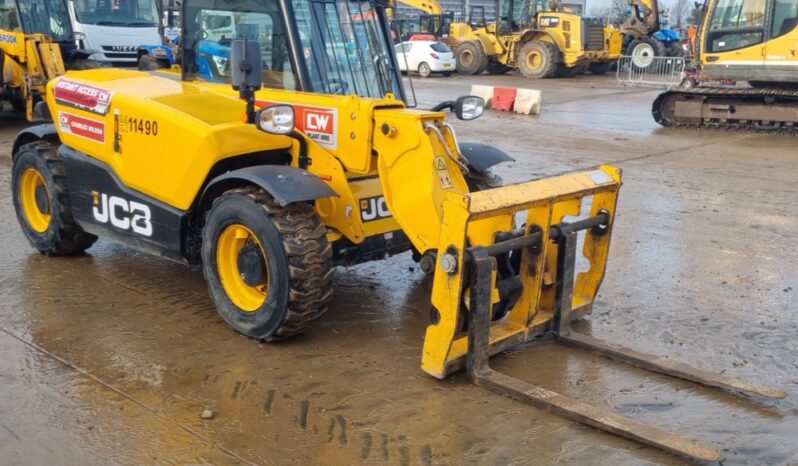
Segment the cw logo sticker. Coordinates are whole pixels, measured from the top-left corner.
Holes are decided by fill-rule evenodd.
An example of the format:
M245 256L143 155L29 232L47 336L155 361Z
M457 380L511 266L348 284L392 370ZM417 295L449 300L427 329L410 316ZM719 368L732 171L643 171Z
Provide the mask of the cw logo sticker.
M110 196L92 190L93 204L92 212L95 220L101 223L108 223L117 228L123 230L129 230L135 233L145 236L151 236L153 232L150 207L142 203L127 200L117 196Z

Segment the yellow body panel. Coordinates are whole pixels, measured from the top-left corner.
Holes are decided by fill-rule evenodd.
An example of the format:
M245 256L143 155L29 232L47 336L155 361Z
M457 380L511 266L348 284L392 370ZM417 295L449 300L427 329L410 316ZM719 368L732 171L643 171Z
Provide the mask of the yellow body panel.
M124 185L180 210L188 210L196 200L212 167L224 159L268 150L291 152L295 161L298 149L294 140L286 136L270 135L243 121L245 104L229 86L222 84L194 83L132 70L103 69L70 73L50 83L47 95L62 141L67 145L108 164ZM391 217L361 222L359 199L380 195L380 183L376 176L376 154L372 139L373 118L381 109L402 108L404 104L394 99L365 99L354 96L330 96L283 90L265 89L256 93L259 105L281 102L327 114L331 118L328 138L319 143L308 140L308 154L313 162L307 169L327 182L340 196L320 201L318 210L321 218L329 226L355 243L361 243L367 236L398 230L397 224ZM109 94L110 105L104 113L76 107L56 98L56 88L62 83ZM83 124L85 119L94 127L101 128L102 137L90 138L65 129L72 125ZM350 183L348 177L365 177Z

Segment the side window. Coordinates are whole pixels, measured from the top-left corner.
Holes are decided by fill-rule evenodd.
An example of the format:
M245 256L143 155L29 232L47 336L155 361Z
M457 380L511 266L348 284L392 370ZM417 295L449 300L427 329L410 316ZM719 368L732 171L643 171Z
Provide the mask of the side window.
M21 30L14 0L0 0L0 29L18 32Z
M297 88L287 44L287 38L277 8L274 13L204 9L198 11L192 23L187 26L186 36L191 42L186 48L185 58L189 64L185 74L188 78L207 81L229 83L231 78L229 62L232 40L243 39L257 41L261 48L263 86L270 88L291 90Z
M707 48L708 52L721 52L734 50L762 43L765 37L765 25L767 0L719 0L712 13L709 28Z
M798 27L798 4L793 0L778 0L774 3L773 16L771 28L771 36L773 38L785 35Z

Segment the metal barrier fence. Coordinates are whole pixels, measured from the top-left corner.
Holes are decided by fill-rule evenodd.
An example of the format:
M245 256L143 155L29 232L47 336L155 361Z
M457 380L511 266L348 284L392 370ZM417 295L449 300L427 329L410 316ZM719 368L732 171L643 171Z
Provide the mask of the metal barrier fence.
M685 61L683 57L623 56L618 60L617 71L617 80L624 85L659 88L671 88L679 86L684 77Z

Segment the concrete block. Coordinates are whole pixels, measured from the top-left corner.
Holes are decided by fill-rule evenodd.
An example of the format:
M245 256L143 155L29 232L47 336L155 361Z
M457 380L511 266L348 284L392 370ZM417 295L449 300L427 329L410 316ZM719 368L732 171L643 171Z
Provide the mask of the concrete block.
M539 115L540 113L541 97L541 90L525 89L518 88L514 106L514 112L522 114L530 114Z
M478 85L471 85L471 95L477 96L483 98L485 102L486 108L491 108L492 99L494 94L494 86Z

